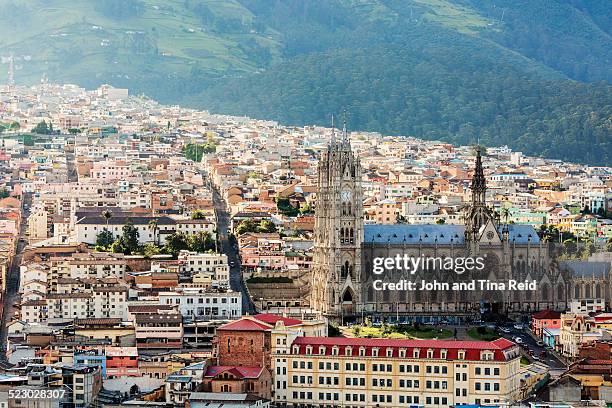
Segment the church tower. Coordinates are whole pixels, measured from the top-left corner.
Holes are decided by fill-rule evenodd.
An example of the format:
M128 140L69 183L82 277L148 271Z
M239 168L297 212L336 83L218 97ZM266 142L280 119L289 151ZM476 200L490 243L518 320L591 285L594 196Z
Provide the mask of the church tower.
M322 152L318 166L318 186L315 215L314 263L312 274L310 301L311 308L331 317L347 316L356 313L361 301L361 246L363 238L363 202L361 182L361 168L360 161L352 151L344 122L341 139L337 142L334 128L328 148Z
M476 151L475 168L473 177L471 183L471 190L472 194L471 203L468 207L465 216L465 222L466 226L465 230L466 240L469 243L476 243L484 239L485 240L491 242L501 238L498 229L499 221L494 213L486 204L486 180L484 174L482 163L481 148L477 146Z

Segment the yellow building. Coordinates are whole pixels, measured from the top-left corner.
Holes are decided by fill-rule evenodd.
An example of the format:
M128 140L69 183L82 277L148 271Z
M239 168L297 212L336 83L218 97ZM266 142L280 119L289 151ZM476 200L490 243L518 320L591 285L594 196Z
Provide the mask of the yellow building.
M368 406L392 407L414 405L429 407L462 404L482 404L515 402L520 396L520 351L515 344L505 339L490 342L474 341L373 339L313 337L295 337L286 346L273 349L272 361L284 361L274 371L275 394L272 399L292 406L331 405L363 407Z

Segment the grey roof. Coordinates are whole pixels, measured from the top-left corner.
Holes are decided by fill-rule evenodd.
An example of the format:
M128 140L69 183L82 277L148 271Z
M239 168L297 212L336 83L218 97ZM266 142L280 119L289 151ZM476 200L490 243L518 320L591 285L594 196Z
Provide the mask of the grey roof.
M465 227L460 225L430 224L408 224L378 225L368 224L364 226L364 242L369 243L416 244L436 244L462 244L465 238L464 233Z
M529 225L508 224L509 236L509 240L511 243L514 242L522 244L526 244L530 241L532 244L541 242L539 236L533 226Z
M364 243L383 243L417 245L420 243L424 245L431 244L449 245L454 244L463 244L465 241L465 226L461 225L433 224L402 224L386 225L366 224L364 227ZM534 228L530 225L524 225L508 224L509 236L510 243L525 244L529 242L536 244L540 242L539 236Z
M577 260L567 260L565 261L561 261L559 264L560 269L565 270L570 270L573 276L582 276L586 277L595 276L597 277L604 276L610 273L611 267L611 262L593 262Z
M156 220L158 225L158 226L165 225L175 225L176 221L170 217L164 216L153 217L151 216L112 216L108 221L108 225L124 225L130 220L135 225L147 225L152 220ZM100 215L87 215L77 220L77 224L94 225L105 225L107 221L105 218Z

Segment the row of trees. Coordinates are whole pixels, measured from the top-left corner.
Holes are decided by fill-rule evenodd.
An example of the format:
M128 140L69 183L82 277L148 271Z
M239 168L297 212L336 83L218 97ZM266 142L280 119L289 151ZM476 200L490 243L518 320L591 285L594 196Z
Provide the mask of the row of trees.
M162 246L159 241L157 221L153 220L148 224L153 233L153 242L145 243L143 246L139 241L139 232L132 222L128 222L123 226L121 235L115 237L108 227L103 229L96 237L96 250L131 255L139 254L148 257L159 254L168 254L176 258L181 250L187 250L202 253L216 250L216 242L208 232L201 231L194 234L186 234L182 232L176 232L166 237Z
M285 198L277 198L276 201L277 209L284 215L291 217L295 217L301 214L308 214L313 213L312 208L307 204L299 208L292 205L289 199Z
M251 219L247 219L240 222L235 230L237 236L250 232L267 233L272 233L277 231L276 227L271 221L267 220L262 220L258 223L257 223Z
M186 158L194 161L199 162L202 160L203 155L216 152L216 145L210 142L206 142L208 143L200 144L192 143L188 144L184 147L183 152Z

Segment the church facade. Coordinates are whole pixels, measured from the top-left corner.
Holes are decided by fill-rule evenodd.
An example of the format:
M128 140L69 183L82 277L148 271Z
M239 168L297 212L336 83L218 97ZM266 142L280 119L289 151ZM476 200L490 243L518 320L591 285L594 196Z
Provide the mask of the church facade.
M361 178L362 171L359 158L353 153L344 127L339 141L334 134L326 150L322 153L318 167L318 190L316 204L314 248L314 263L311 274L310 308L332 317L363 316L367 314L384 314L400 316L474 316L477 311L487 310L502 314L518 314L547 308L565 310L574 296L574 278L568 269L560 268L549 252L550 244L542 241L532 226L505 223L485 202L486 185L480 150L476 154L474 175L471 183L472 199L464 213L465 225L420 225L404 224L386 225L364 224L363 217ZM481 258L484 268L458 274L436 264L419 269L416 273L402 269L387 269L377 275L373 271L377 258L398 258ZM535 289L514 290L477 286L470 290L452 290L454 283L478 281L503 282L507 283L511 280L518 282L536 282ZM381 282L413 281L418 289L420 281L448 282L448 288L424 290L381 289ZM608 301L610 289L607 276L601 276L605 286L600 289Z

